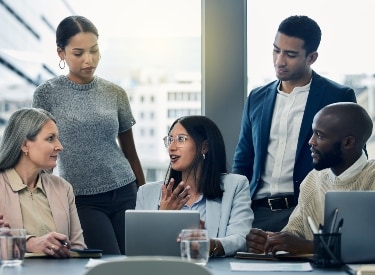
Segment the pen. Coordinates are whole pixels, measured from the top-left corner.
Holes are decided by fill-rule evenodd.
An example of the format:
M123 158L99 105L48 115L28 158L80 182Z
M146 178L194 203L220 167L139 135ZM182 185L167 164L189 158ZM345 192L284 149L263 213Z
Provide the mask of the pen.
M62 240L62 241L59 242L65 247L69 246L68 245L68 243L67 242Z
M319 227L318 233L320 234L323 234L324 229L323 231L323 226L320 222Z
M307 217L308 223L313 234L317 234L318 232L318 231L315 224L310 216Z
M331 250L328 243L327 245L323 237L320 234L319 239L320 237L320 242L323 246L326 251L329 255L332 260L336 262L341 263L341 259L336 258L336 257L332 251Z
M343 218L339 221L338 226L336 232L337 233L341 233L341 231L343 224L344 221Z
M336 208L334 214L331 224L331 228L329 233L331 234L334 233L334 229L336 222L338 214L338 208Z
M338 208L336 208L334 212L333 218L332 219L331 226L327 243L330 248L331 244L331 236L332 238L331 234L335 234L334 229L336 222L338 214Z

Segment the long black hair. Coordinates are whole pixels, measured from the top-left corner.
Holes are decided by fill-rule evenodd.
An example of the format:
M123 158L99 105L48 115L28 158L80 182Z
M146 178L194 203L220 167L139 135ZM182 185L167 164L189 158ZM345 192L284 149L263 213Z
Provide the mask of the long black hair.
M174 121L170 128L169 133L177 123L181 124L185 129L196 145L196 154L188 177L192 176L196 180L198 180L197 184L198 192L202 193L207 199L221 198L223 194L220 184L221 182L221 176L227 172L226 153L223 137L218 127L212 120L205 116L184 116ZM174 170L170 165L164 181L167 185L172 177L175 181L174 186L175 187L182 181L182 172ZM201 152L204 145L207 146L208 150L204 157ZM196 174L200 171L200 175Z

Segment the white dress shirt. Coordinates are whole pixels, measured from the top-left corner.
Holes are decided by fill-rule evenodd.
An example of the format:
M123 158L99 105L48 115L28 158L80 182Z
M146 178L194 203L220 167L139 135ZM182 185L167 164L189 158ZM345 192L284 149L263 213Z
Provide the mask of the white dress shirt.
M293 172L297 145L301 124L310 87L311 81L310 83L302 87L295 87L290 94L281 91L279 86L276 99L270 131L270 136L267 153L265 166L265 170L262 176L263 184L257 193L255 199L260 199L266 197L276 196L279 194L293 194Z

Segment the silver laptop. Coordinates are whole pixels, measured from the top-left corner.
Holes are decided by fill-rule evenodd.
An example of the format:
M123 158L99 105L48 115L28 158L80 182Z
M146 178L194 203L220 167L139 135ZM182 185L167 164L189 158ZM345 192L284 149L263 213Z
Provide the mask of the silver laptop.
M341 232L341 258L344 263L366 263L375 261L375 192L373 191L331 191L326 193L325 200L324 226L325 230L331 228L332 220L336 209L338 209L336 223L336 227L340 220L344 220Z
M193 228L199 228L200 224L200 215L198 211L182 210L127 210L125 213L125 255L130 256L180 256L180 244L176 241L178 236L182 229Z

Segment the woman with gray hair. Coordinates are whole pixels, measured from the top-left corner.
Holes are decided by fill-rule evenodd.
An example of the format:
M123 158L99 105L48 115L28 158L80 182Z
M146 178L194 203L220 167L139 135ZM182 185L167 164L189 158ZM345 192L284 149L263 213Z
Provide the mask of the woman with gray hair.
M70 257L70 248L82 249L86 248L81 227L76 208L72 186L65 180L57 176L43 172L55 168L58 154L63 148L58 138L58 131L54 117L46 111L35 108L19 109L13 113L8 122L0 146L0 215L3 224L15 228L26 228L27 234L26 251L31 252L43 253L58 258L65 258Z

